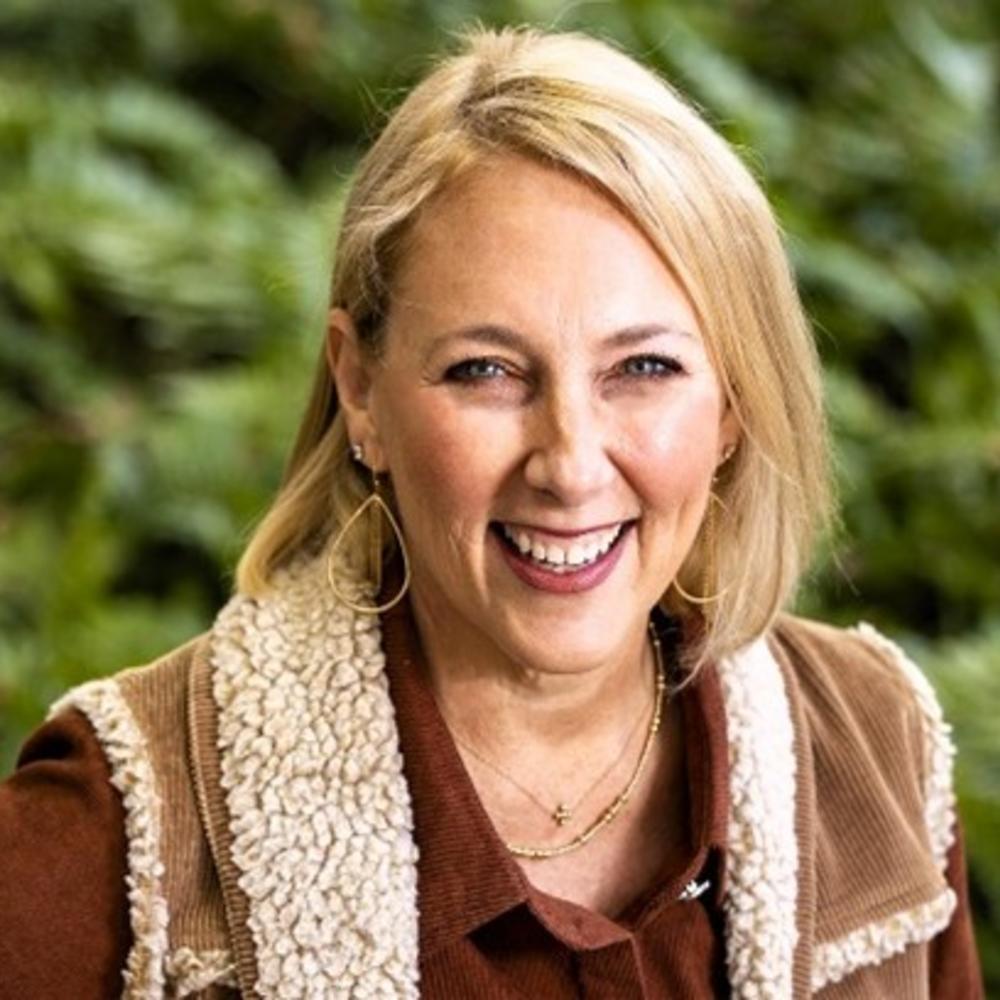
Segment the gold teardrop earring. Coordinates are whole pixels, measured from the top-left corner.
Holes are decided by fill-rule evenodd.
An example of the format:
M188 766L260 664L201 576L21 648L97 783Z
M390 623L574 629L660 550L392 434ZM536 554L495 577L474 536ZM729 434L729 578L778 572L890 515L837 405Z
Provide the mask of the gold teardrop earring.
M381 494L381 485L378 473L374 470L370 470L372 478L372 491L358 507L337 533L329 547L326 564L328 582L335 595L347 606L358 613L369 614L379 614L392 608L402 600L408 589L410 581L410 567L408 554L400 526L391 509ZM362 604L345 594L338 586L335 567L337 555L353 527L360 522L371 507L371 515L367 533L368 543L368 565L366 575L372 585L376 600L382 588L383 539L382 521L387 521L395 536L403 563L404 577L401 587L393 597L381 604L369 605ZM351 444L351 456L358 464L363 464L364 453L361 444Z
M717 546L716 507L725 513L727 508L725 504L714 490L709 491L709 497L704 519L704 546L705 554L702 578L702 595L696 595L684 590L676 575L671 585L685 601L695 605L705 605L714 603L722 598L728 591L729 587L724 587L712 595L708 592L713 579L717 574ZM726 463L735 450L734 446L728 446L724 452L718 468ZM713 487L718 477L718 471L713 477Z

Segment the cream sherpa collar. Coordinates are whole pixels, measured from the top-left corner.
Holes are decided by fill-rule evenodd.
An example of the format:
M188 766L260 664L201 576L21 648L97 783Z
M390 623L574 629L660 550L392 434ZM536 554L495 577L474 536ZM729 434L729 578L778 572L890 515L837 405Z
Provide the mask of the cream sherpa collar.
M211 638L221 771L233 836L232 856L246 897L258 971L255 991L261 998L418 997L417 861L410 805L385 671L378 620L355 614L333 598L318 561L284 572L266 599L233 598L218 617ZM794 732L782 672L765 641L760 640L719 664L727 717L731 774L726 947L733 997L790 998L796 941L797 857ZM84 685L52 709L74 706L88 713L104 745L126 807L131 917L136 941L128 963L126 996L160 998L174 958L167 945L167 910L158 879L157 841L160 805L138 728L113 679ZM932 914L904 914L888 937L882 928L863 928L852 940L823 945L815 959L813 989L933 934L954 905L943 897ZM936 855L942 862L950 830L949 745L938 714L928 742L928 817ZM231 978L231 963L214 954L210 965ZM185 995L176 981L168 986L169 995Z

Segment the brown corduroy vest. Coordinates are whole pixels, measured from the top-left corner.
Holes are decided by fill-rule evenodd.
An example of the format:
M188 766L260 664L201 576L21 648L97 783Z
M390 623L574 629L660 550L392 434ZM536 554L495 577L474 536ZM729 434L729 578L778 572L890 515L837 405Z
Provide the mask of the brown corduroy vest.
M238 598L210 632L155 662L72 691L53 711L72 705L91 717L126 803L133 947L126 971L126 996L337 995L324 981L386 997L417 996L415 863L406 797L383 674L377 619L359 624L345 608L311 608L310 583L307 577L288 583L289 600L268 606ZM950 782L951 746L930 689L908 661L873 630L843 631L787 617L744 658L720 664L731 738L733 815L727 876L734 902L727 915L727 956L734 996L857 998L928 996L927 942L947 924L955 904L942 873L955 822ZM337 725L372 743L365 774L318 768L338 739ZM323 798L315 837L289 818L313 795ZM311 844L339 839L348 845L329 868L310 854ZM328 883L314 899L304 900L296 879L296 858L312 884ZM315 650L320 624L295 631L288 621L334 622ZM328 923L336 929L335 946L316 937ZM268 767L292 780L256 780ZM372 913L372 899L384 901L385 914ZM292 770L280 771L284 759L299 761Z

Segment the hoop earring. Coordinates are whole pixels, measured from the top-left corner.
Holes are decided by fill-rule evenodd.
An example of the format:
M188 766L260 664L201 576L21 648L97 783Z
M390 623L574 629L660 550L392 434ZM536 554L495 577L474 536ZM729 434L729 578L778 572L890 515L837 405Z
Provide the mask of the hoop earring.
M390 609L400 602L408 591L410 580L410 566L408 554L401 529L389 506L382 497L378 473L372 470L372 491L340 529L330 545L326 560L327 579L333 592L346 606L359 613L366 614L378 614ZM401 587L394 596L382 604L364 605L345 595L338 585L334 566L337 554L355 523L360 521L370 507L374 509L374 520L368 535L369 541L369 578L372 582L376 599L382 584L382 516L387 520L394 534L403 560L404 578ZM358 457L352 446L352 457Z
M716 531L715 518L715 508L717 504L723 511L727 508L723 502L713 490L709 494L709 500L708 509L705 516L705 538L706 560L703 575L703 595L694 595L685 590L681 585L676 575L671 585L685 601L695 605L704 605L711 604L721 599L730 590L728 585L714 594L707 594L711 578L715 572Z

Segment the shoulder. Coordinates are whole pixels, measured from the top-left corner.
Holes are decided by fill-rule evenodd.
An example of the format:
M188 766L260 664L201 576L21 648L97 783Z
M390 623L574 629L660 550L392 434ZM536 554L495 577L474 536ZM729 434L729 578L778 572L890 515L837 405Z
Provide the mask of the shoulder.
M192 668L199 658L207 655L208 639L203 634L145 665L127 668L114 674L87 682L66 692L49 710L50 719L74 710L85 716L93 730L110 770L109 781L124 798L127 822L133 825L136 814L155 813L157 800L156 772L181 774L186 770L189 690ZM141 822L144 829L158 824Z
M721 664L731 762L732 816L730 824L731 896L737 909L747 909L761 894L755 883L770 870L782 876L770 878L793 913L797 891L814 944L813 987L838 980L855 968L880 962L915 942L927 940L947 923L954 901L943 880L947 851L954 838L954 800L951 788L951 743L931 687L901 649L870 627L843 629L794 617L781 617L770 632ZM773 891L759 908L765 914L773 909Z
M156 704L156 711L151 713L152 717L162 716L165 705L173 705L186 696L191 669L195 662L207 656L210 633L205 633L194 638L144 665L128 667L115 673L86 682L70 690L52 705L49 713L51 717L69 708L74 708L86 715L97 728L119 721L132 714L145 703Z
M954 796L952 786L954 744L934 689L924 673L900 646L867 623L845 629L789 615L778 620L769 643L783 666L791 698L798 701L800 722L812 747L818 792L842 784L847 790L859 784L891 796L899 806L922 815L935 859L942 865L954 835Z
M922 771L927 741L951 744L936 694L923 672L899 645L866 623L845 629L795 616L780 617L770 636L771 647L784 666L788 682L802 702L812 729L839 739L848 733L864 742L893 743L896 750L908 749Z
M191 902L187 884L211 884L211 860L200 822L195 785L191 769L192 713L200 710L192 697L199 663L209 666L211 633L199 636L143 666L133 667L86 683L67 692L50 710L50 727L68 718L86 719L89 753L101 761L101 770L92 780L114 795L118 809L107 819L119 853L119 886L128 885L127 898L118 899L118 916L131 931L131 943L124 964L118 962L130 985L154 990L170 972L174 958L168 933L168 909Z
M200 663L209 664L211 633L204 633L144 665L129 667L112 674L89 681L69 690L50 707L49 718L55 718L76 712L87 718L109 767L111 784L124 796L127 815L131 817L139 799L148 803L156 796L156 786L164 784L154 778L154 774L180 776L186 769L191 696L195 667Z
M53 714L28 737L19 753L14 771L3 784L5 792L32 795L45 788L60 789L70 794L90 795L107 778L107 765L92 727L82 713L68 706Z
M807 688L835 692L849 701L862 696L868 700L909 703L915 697L917 687L929 686L920 671L899 646L866 623L846 629L791 615L779 617L771 635L772 643L789 663L797 681Z
M116 995L120 990L122 963L129 941L125 887L125 852L122 799L109 782L110 770L92 726L80 713L69 708L42 724L23 745L14 773L0 785L0 995L42 997L67 995Z
M25 741L18 756L14 772L3 785L5 790L32 791L51 786L74 789L86 796L107 785L113 774L113 760L108 748L142 738L136 729L136 712L144 700L151 702L148 713L151 718L163 717L165 708L175 705L186 696L192 664L207 653L207 635L201 635L145 665L126 668L116 673L88 681L69 690L52 704L45 720Z
M765 717L759 724L770 730L787 717L794 723L796 744L807 743L814 749L818 765L849 766L853 760L868 758L868 764L890 763L895 757L908 767L917 782L922 778L925 739L942 734L943 722L935 694L920 671L900 648L869 626L842 628L790 615L782 615L766 635L721 663L724 686L735 688L729 695L731 722L738 723L750 706Z

